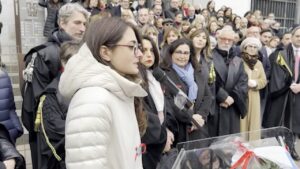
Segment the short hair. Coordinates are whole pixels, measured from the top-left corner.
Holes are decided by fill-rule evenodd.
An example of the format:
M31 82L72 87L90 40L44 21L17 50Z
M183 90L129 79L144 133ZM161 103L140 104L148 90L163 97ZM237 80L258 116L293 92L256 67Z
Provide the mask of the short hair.
M294 35L296 32L296 31L300 29L300 26L298 26L294 28L291 33L292 35L293 37Z
M262 31L261 29L260 35L261 35L267 32L270 32L272 35L273 37L273 33L271 29L263 29Z
M225 34L226 33L232 34L231 35L233 38L235 34L235 33L232 28L231 30L229 27L224 27L226 28L222 28L219 32L219 34L217 38L218 38Z
M80 46L80 42L78 41L72 40L74 41L69 41L65 42L61 45L60 58L61 62L66 64L71 57L77 53Z
M196 56L194 47L192 41L188 39L184 38L180 39L178 39L171 43L167 50L166 56L163 57L163 60L160 66L164 69L170 70L172 66L172 56L176 49L181 45L188 45L190 50L190 56L189 61L192 65L195 70L200 70L200 65L198 61L197 60L197 56Z
M146 12L149 13L149 9L147 8L139 8L137 14L139 15L142 10L148 11Z
M59 9L58 16L58 23L63 22L65 23L69 21L70 17L72 16L74 12L78 12L82 14L83 14L87 21L90 15L90 13L79 4L77 3L68 3L64 5Z

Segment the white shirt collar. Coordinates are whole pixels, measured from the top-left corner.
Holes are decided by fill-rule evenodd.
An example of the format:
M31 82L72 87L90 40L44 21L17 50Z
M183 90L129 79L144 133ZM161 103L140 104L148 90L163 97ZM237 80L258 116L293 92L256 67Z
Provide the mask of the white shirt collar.
M292 44L293 51L295 56L296 56L297 52L298 52L300 56L300 48L297 48Z

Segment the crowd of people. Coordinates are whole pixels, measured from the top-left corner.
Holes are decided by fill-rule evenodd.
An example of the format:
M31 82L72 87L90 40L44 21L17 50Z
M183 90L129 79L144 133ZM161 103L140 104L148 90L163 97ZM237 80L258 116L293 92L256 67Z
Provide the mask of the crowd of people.
M39 4L47 9L48 13L44 29L44 36L49 37L47 42L32 49L25 55L24 61L26 66L23 71L24 85L22 89L23 98L22 113L22 121L29 133L33 169L75 169L84 168L137 169L161 169L168 166L167 156L180 143L200 139L279 126L287 127L298 137L300 133L299 119L300 85L299 73L300 51L300 26L296 25L288 32L280 32L280 23L275 20L274 12L263 17L260 10L246 12L244 16L237 16L230 7L224 6L215 10L215 2L211 0L202 8L198 5L192 5L180 0L161 1L139 0L131 2L127 0L113 0L108 3L102 0L67 1L59 0L40 0ZM2 123L9 132L12 145L23 132L18 122L11 115L9 119L14 122L15 127ZM300 160L295 148L294 140L288 140L287 145L294 160ZM249 135L249 140L259 139L257 135ZM16 111L12 105L12 115Z

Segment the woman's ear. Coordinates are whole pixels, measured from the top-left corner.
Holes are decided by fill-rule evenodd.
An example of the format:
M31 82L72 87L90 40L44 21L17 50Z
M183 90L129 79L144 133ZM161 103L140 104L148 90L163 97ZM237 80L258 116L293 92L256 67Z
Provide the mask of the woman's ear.
M101 55L98 55L106 61L109 62L111 59L111 53L112 55L111 49L110 49L106 46L102 45L99 50L99 54Z

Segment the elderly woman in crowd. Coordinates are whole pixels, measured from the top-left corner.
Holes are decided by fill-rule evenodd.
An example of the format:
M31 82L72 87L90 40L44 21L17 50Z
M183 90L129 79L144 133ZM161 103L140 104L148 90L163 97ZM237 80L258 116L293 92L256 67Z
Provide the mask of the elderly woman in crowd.
M241 132L243 132L255 130L259 130L261 128L261 124L260 101L260 95L259 90L265 87L267 83L266 77L265 74L262 63L258 60L258 52L262 46L260 40L256 38L252 37L248 37L242 42L240 47L242 52L241 55L244 64L244 68L248 76L248 105L247 112L246 116L242 119L241 120ZM254 139L259 136L249 135L250 139Z

